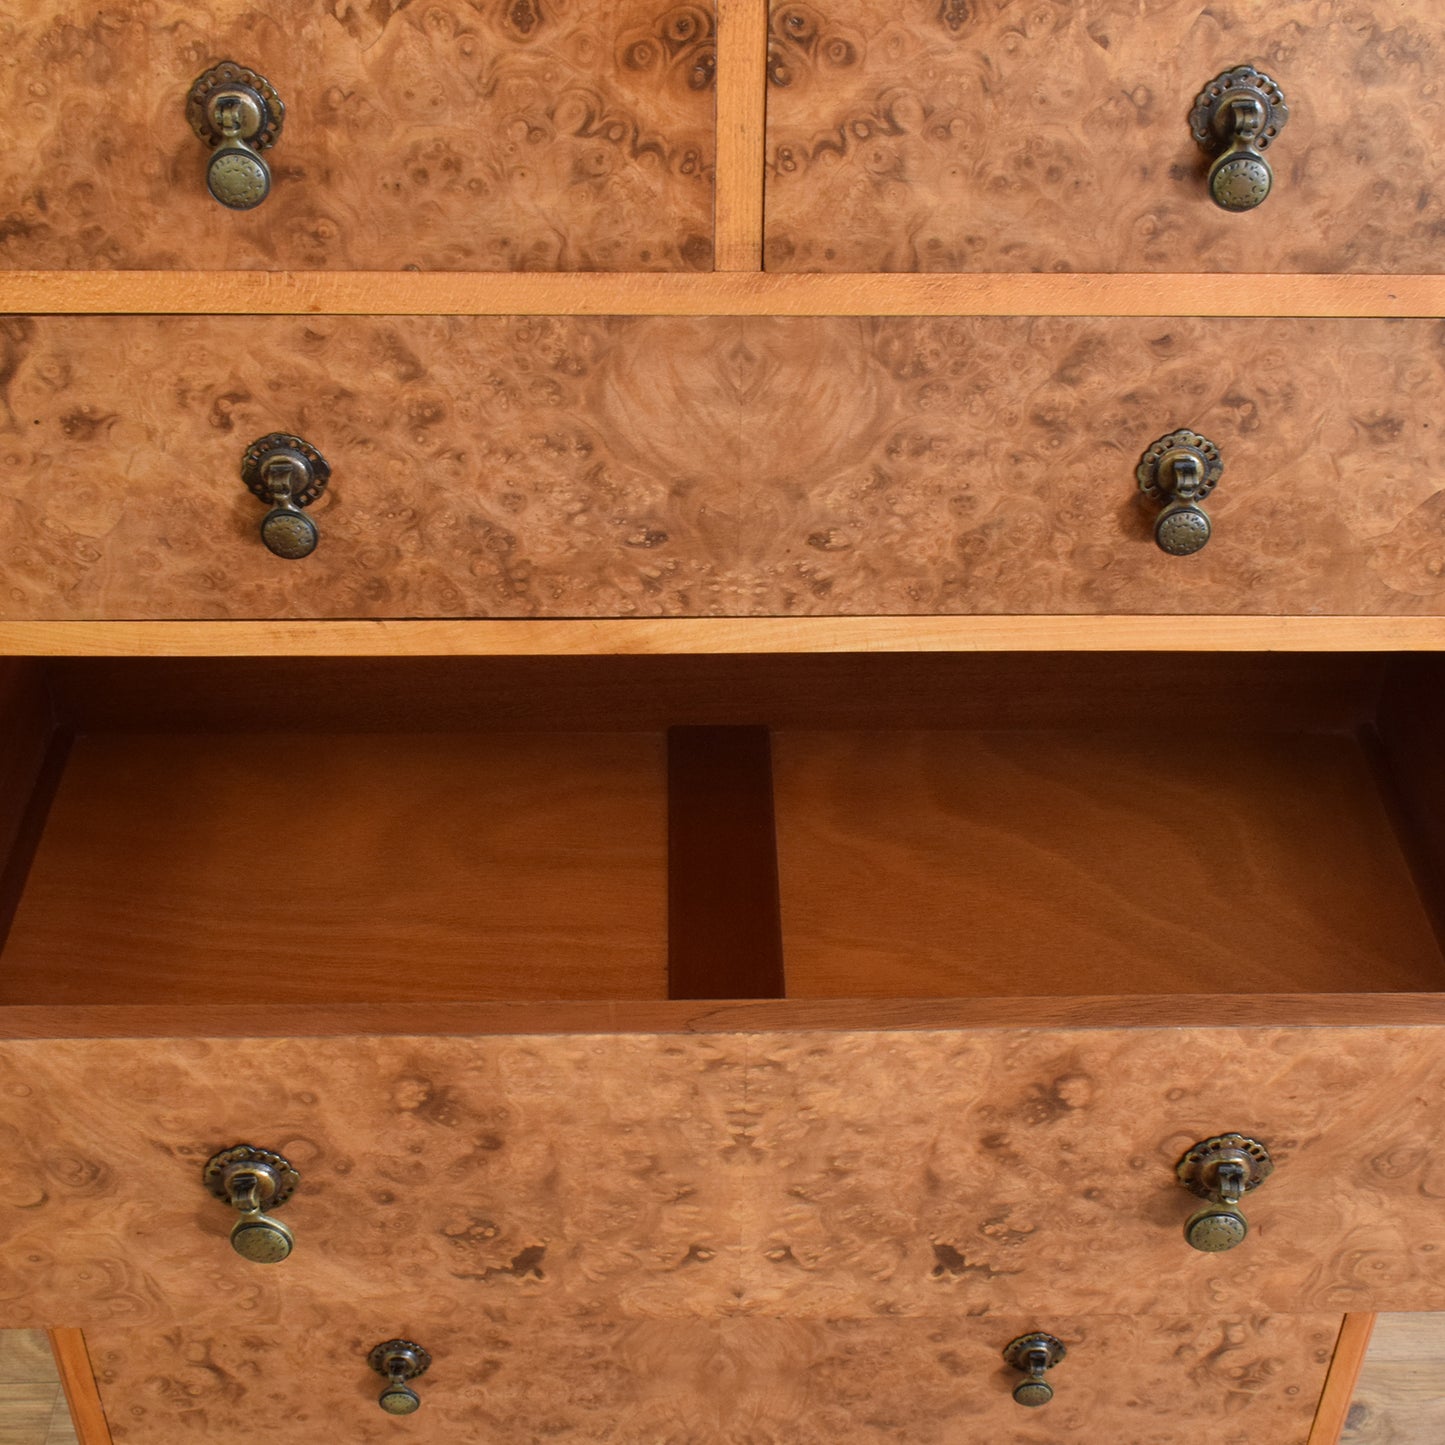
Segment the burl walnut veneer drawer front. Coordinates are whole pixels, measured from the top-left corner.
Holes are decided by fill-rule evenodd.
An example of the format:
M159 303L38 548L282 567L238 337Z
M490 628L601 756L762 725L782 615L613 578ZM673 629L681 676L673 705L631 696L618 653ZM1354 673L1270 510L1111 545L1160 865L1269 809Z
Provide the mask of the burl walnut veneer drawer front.
M1206 6L1195 0L1044 0L1024 7L973 0L780 0L772 6L767 126L766 265L788 271L1049 271L1432 272L1441 270L1439 232L1445 216L1445 113L1439 104L1438 77L1445 62L1445 17L1434 0L1355 4L1347 0L1231 0ZM1274 171L1273 189L1256 209L1230 215L1209 199L1209 157L1190 133L1194 101L1218 75L1243 65L1262 71L1284 91L1289 119L1264 154Z
M117 1445L250 1445L260 1430L277 1445L308 1445L323 1433L355 1442L393 1442L400 1429L376 1404L381 1382L365 1363L370 1348L400 1332L429 1350L433 1363L413 1384L423 1404L405 1432L427 1440L529 1445L536 1441L662 1441L706 1445L785 1440L797 1445L837 1445L884 1437L926 1445L983 1439L1002 1445L1094 1438L1164 1445L1196 1445L1203 1425L1216 1445L1301 1445L1307 1434L1339 1328L1338 1316L1281 1317L1230 1311L1217 1318L1143 1320L1112 1317L1051 1320L1069 1353L1050 1374L1056 1397L1041 1412L1018 1407L1000 1351L1012 1336L1039 1327L1036 1318L806 1321L746 1318L636 1322L610 1316L558 1321L539 1308L513 1307L472 1313L461 1299L417 1290L388 1309L307 1311L278 1320L220 1313L168 1329L87 1329L85 1338Z
M943 613L1433 613L1445 604L1445 508L1436 441L1445 392L1438 321L1117 319L49 317L4 322L7 409L0 424L0 613L12 619L508 616L513 617ZM256 534L264 509L239 478L246 447L276 431L300 434L330 461L331 486L306 513L320 528L319 550L299 562L270 556ZM1151 539L1159 508L1140 494L1133 473L1144 449L1174 428L1196 428L1221 449L1224 475L1208 501L1214 537L1193 557L1166 556Z
M567 270L711 269L715 21L713 5L631 0L603 5L571 0L439 0L426 4L299 6L274 0L82 7L65 1L12 7L0 25L0 265L13 268ZM206 191L208 151L187 120L187 94L201 73L228 59L261 74L286 107L280 137L263 155L274 176L269 197L250 211L223 210Z
M525 1308L554 1319L711 1317L738 1311L797 1321L1073 1314L1321 1313L1445 1308L1445 1262L1437 1227L1445 1181L1445 1056L1438 1027L1419 1026L804 1033L9 1042L0 1054L6 1172L0 1206L0 1299L7 1321L148 1326L234 1305L255 1321L391 1309L404 1299L456 1300L458 1310ZM1175 1164L1196 1141L1234 1129L1267 1142L1275 1174L1246 1201L1251 1234L1227 1255L1200 1254L1186 1243L1182 1226L1199 1202L1175 1180ZM250 1264L227 1246L234 1213L202 1186L202 1165L240 1140L283 1152L302 1175L282 1214L296 1247L282 1265Z

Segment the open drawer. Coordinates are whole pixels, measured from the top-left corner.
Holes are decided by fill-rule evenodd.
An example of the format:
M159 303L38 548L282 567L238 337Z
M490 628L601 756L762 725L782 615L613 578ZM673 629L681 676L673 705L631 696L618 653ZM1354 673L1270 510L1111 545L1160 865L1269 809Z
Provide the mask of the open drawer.
M1445 1308L1437 1213L1445 1186L1445 969L1433 924L1442 860L1441 666L1433 656L1089 656L50 661L12 676L11 775L40 781L14 828L0 1069L12 1177L0 1214L0 1304L13 1322L160 1325L231 1296L257 1321L364 1302L381 1312L423 1286L479 1308L536 1298L556 1317L712 1318L738 1309L800 1320L971 1315L1310 1312ZM241 1140L294 1153L304 1184L286 1211L300 1243L283 1268L259 1271L225 1247L231 1215L199 1185L206 1157ZM1234 1130L1267 1142L1277 1170L1248 1208L1252 1235L1224 1259L1188 1249L1180 1229L1196 1203L1173 1173L1191 1143Z
M1434 742L1445 723L1445 669L1435 657L1353 655L1037 655L715 658L54 660L13 664L9 680L9 935L0 958L0 1003L7 1005L312 1005L685 997L952 998L1437 992L1445 982L1437 923L1445 865L1445 768Z

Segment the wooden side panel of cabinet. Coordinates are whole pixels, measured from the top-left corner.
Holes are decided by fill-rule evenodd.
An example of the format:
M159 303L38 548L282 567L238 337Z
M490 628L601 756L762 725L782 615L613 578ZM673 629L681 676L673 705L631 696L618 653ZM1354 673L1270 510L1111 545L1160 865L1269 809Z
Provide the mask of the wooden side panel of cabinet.
M444 0L299 7L276 0L90 7L63 3L14 7L0 22L0 266L16 268L549 271L711 269L716 29L713 4L634 0L598 5L579 0ZM287 107L279 142L265 154L275 174L270 196L250 212L226 211L205 191L206 148L187 123L186 95L201 72L228 58L267 77Z
M790 271L1439 272L1439 232L1445 221L1445 122L1433 91L1445 54L1445 25L1433 0L1367 6L1340 0L1231 0L1205 5L1196 0L1041 1L1023 7L983 0L833 0L817 5L778 0L772 5L765 258L769 269ZM1196 97L1216 75L1240 65L1255 65L1283 87L1291 117L1267 153L1275 173L1273 192L1257 210L1229 215L1211 203L1205 179L1210 159L1192 138L1188 119Z
M1445 606L1445 502L1435 434L1445 401L1440 322L1037 318L658 318L50 317L5 322L0 615L13 619L491 617L1009 613L1421 614ZM305 435L333 464L332 486L312 508L322 544L301 563L271 557L255 534L263 510L238 479L241 454L253 440L277 429ZM1156 508L1139 494L1133 470L1155 438L1186 425L1221 447L1226 471L1209 502L1215 537L1196 557L1166 557L1151 541Z
M439 1318L472 1322L495 1310L548 1321L705 1320L728 1314L802 1322L1110 1314L1208 1317L1245 1301L1260 1314L1445 1308L1437 1225L1445 1174L1445 1058L1439 1027L1256 1027L970 1028L925 1032L63 1040L6 1043L0 1053L0 1139L8 1164L0 1186L0 1313L14 1325L57 1321L135 1331L243 1309L248 1329L288 1322L310 1330L345 1300L348 1319L393 1319L401 1301L429 1302ZM284 1269L257 1270L228 1249L229 1211L202 1188L200 1170L212 1152L244 1140L287 1152L304 1176L284 1215L298 1242ZM1176 1161L1196 1141L1232 1129L1263 1139L1276 1155L1276 1172L1246 1206L1252 1233L1226 1263L1188 1248L1181 1227L1197 1202L1175 1180Z
M1233 1312L1210 1319L1038 1318L797 1321L754 1318L636 1322L547 1319L542 1312L511 1308L469 1318L442 1315L423 1297L401 1302L391 1311L334 1311L307 1321L251 1322L230 1331L220 1316L165 1331L88 1331L116 1444L247 1445L262 1418L276 1445L303 1445L321 1432L339 1432L359 1445L394 1441L399 1431L374 1402L381 1381L365 1365L370 1347L399 1333L428 1347L434 1365L415 1385L424 1403L412 1426L430 1440L486 1439L492 1445L528 1445L532 1442L687 1441L691 1445L731 1445L741 1439L827 1445L881 1438L923 1445L978 1439L1011 1445L1096 1436L1161 1445L1194 1445L1204 1420L1216 1445L1299 1445L1305 1438L1338 1328L1338 1316L1288 1317ZM1011 1338L1044 1326L1064 1340L1070 1354L1051 1374L1057 1392L1044 1417L1015 1405L1001 1351Z

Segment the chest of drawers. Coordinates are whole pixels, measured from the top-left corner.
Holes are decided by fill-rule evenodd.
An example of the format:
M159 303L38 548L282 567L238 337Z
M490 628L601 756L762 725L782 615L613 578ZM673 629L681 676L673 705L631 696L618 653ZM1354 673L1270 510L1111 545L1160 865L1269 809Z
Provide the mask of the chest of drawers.
M227 6L11 17L4 354L5 943L0 970L5 1157L0 1324L80 1326L116 1444L344 1429L353 1438L731 1441L1119 1438L1324 1445L1335 1438L1369 1312L1445 1309L1435 1230L1442 1171L1440 606L1445 547L1433 464L1445 296L1431 263L1439 113L1427 75L1441 27L1427 8L1199 7L1008 7L605 7L441 4L334 8L294 26ZM288 104L265 202L231 214L204 194L205 148L184 122L185 87L226 57L265 72ZM1249 61L1290 93L1269 201L1237 217L1211 206L1188 104L1217 71ZM230 1214L199 1183L206 1157L244 1138L296 1163L295 1255L268 1269L226 1249ZM1235 1129L1268 1142L1277 1164L1236 1251L1191 1251L1176 1163L1195 1142ZM331 463L312 556L284 561L262 546L241 456L267 433L301 436ZM1134 470L1152 441L1194 427L1224 456L1207 548L1165 556ZM433 1352L414 1422L384 1419L367 1351L396 1335ZM1003 1346L1038 1329L1067 1345L1046 1411L1021 1410ZM140 121L120 149L107 109L128 92Z

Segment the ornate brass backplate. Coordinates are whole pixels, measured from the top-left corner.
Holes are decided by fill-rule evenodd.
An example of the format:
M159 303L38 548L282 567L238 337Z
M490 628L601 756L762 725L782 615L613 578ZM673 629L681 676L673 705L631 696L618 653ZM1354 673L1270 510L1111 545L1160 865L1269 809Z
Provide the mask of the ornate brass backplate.
M387 1414L404 1415L414 1413L421 1405L420 1396L407 1385L406 1381L420 1377L429 1369L432 1362L429 1353L420 1345L404 1339L393 1339L374 1346L368 1356L368 1363L372 1369L388 1377L388 1383L377 1399L381 1407Z
M234 1251L254 1263L277 1263L287 1258L294 1247L294 1236L284 1224L268 1217L266 1211L282 1207L300 1182L300 1174L281 1154L244 1143L215 1154L203 1168L203 1182L210 1192L240 1213L229 1235Z
M1272 190L1273 173L1263 154L1283 129L1290 115L1282 91L1275 81L1250 66L1238 66L1215 77L1196 98L1189 120L1194 140L1214 159L1208 178L1211 197L1223 210L1248 211L1262 203Z
M1027 1407L1034 1408L1047 1404L1053 1397L1053 1389L1044 1378L1044 1374L1065 1358L1067 1351L1063 1343L1052 1335L1042 1332L1032 1332L1016 1338L1005 1347L1003 1354L1006 1364L1028 1376L1015 1386L1012 1393L1016 1402Z
M1146 449L1136 469L1136 480L1141 493L1164 506L1155 523L1155 540L1160 549L1173 556L1186 556L1200 550L1212 536L1212 522L1201 504L1222 477L1223 461L1218 447L1206 437L1190 429L1178 429L1159 438Z
M208 69L192 83L186 102L187 119L196 133L213 150L207 168L207 186L214 198L229 209L248 210L260 204L270 192L271 172L259 153L277 143L284 121L285 107L272 84L256 71L228 60Z
M295 560L308 556L318 544L319 534L315 522L300 511L313 503L324 491L332 475L328 462L314 446L294 434L273 433L254 441L242 457L241 477L248 489L271 508L260 523L260 533L267 548L279 557Z

